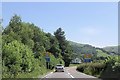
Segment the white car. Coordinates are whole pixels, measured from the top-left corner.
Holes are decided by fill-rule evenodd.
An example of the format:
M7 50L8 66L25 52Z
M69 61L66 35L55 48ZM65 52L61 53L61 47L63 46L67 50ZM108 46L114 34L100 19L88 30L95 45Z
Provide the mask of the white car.
M64 66L61 64L57 64L55 67L55 72L59 72L57 71L61 72L64 72Z

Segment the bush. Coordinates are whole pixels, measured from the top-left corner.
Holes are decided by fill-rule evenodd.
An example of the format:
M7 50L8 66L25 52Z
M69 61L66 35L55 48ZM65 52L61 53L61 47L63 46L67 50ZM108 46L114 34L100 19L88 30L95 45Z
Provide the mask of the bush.
M103 63L84 63L80 64L77 68L78 71L83 72L87 74L95 76L100 74L104 68L105 66L105 64Z
M80 64L77 68L78 71L83 72L86 67L86 64Z
M31 49L27 46L15 40L16 41L13 41L10 43L4 45L3 48L3 53L2 57L3 61L3 67L7 67L9 69L7 69L7 73L5 74L9 73L15 77L21 72L31 72L34 67L37 67L35 66L34 65L34 61L35 63L34 58L34 57ZM2 68L5 69L6 69L6 68ZM4 75L4 72L3 73Z
M95 62L97 63L84 63L80 64L77 68L78 71L91 75L96 76L102 78L118 78L120 74L120 60L118 59L120 59L117 55L117 57L110 57L105 61L104 62L102 61L101 63Z
M83 72L86 74L93 75L93 68L89 66L90 67L86 67Z
M103 71L100 75L100 78L118 78L120 74L120 61L118 57L119 56L115 57L111 57L107 59L109 60L106 60L105 65L105 67Z

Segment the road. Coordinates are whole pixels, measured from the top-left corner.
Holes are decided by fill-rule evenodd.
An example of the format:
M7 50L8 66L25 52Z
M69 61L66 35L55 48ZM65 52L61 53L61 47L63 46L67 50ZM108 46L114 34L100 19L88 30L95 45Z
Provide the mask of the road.
M96 80L96 79L99 80L97 78L89 75L87 75L83 73L76 71L76 67L65 67L65 71L63 72L52 72L48 74L45 76L43 77L46 78L53 78L51 79L58 78L63 78L62 80L64 80L64 78L69 78L69 79L78 78L89 78L90 79L91 77L91 80L95 79Z

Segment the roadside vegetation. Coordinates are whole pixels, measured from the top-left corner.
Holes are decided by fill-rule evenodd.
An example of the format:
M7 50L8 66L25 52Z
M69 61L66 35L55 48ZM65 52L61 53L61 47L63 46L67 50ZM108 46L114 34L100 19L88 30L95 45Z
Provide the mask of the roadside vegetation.
M120 58L118 52L120 50L118 46L113 47L101 48L94 47L88 44L82 44L70 41L70 45L72 46L73 52L76 55L72 57L74 58L73 59L77 57L77 58L81 59L81 62L83 63L77 64L71 64L71 66L77 66L77 70L86 74L94 76L101 78L119 78L120 74ZM84 60L84 54L90 54L92 55L91 59L91 63L85 63Z
M49 70L52 70L56 64L63 64L68 67L71 61L72 53L72 51L68 41L66 40L65 36L65 32L60 28L59 28L54 32L54 36L50 33L46 33L41 29L37 26L32 23L29 23L23 22L20 16L14 15L11 19L7 27L4 28L2 32L2 73L3 71L2 76L4 78L28 78L37 77L44 74ZM45 56L46 58L46 53L48 53L50 58L49 68L46 68L46 63Z
M86 74L94 76L101 78L119 78L120 72L120 56L113 57L111 56L112 57L107 57L107 59L103 61L103 60L98 61L100 62L96 61L98 62L95 61L91 63L84 63L80 64L77 68L77 70Z

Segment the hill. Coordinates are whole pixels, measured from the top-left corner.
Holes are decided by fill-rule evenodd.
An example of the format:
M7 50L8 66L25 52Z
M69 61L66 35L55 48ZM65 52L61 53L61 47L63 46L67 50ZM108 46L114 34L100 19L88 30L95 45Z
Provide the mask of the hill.
M97 53L97 57L106 57L111 56L105 52L101 51L103 50L97 49L96 48Z
M105 50L101 48L98 48L88 44L84 44L78 43L71 41L69 41L70 44L75 55L80 58L86 53L89 53L97 57L105 57L110 56L110 53Z
M107 46L109 47L104 47L103 49L108 52L111 53L118 54L118 46Z
M82 44L71 41L69 41L70 44L73 51L74 55L73 59L77 57L78 58L82 59L83 61L84 56L83 58L84 54L88 53L86 54L90 54L94 55L98 52L96 52L96 48L88 44Z
M95 47L92 46L88 44L82 44L70 41L69 42L72 48L74 53L79 54L89 53L93 54L97 52L96 51Z

